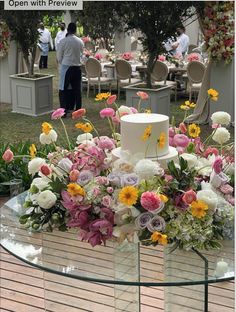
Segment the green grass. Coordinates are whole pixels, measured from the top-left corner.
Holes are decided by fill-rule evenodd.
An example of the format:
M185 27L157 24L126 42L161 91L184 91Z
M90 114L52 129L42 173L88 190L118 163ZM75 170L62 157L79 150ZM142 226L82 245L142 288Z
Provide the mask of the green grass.
M45 121L50 122L57 128L61 131L60 121L55 121L51 122L50 117L50 113L44 116L34 117L24 115L11 112L12 108L10 104L0 104L0 144L5 143L16 143L28 140L35 144L39 144L39 135L41 132L41 124ZM83 106L87 111L87 116L95 125L101 135L109 135L110 133L109 127L107 122L99 117L99 112L103 106L101 103L94 101L94 95L93 90L90 93L90 98L86 98L86 92L83 92ZM53 105L55 109L59 107L58 90L58 73L55 52L50 52L49 57L49 68L46 70L42 70L43 73L49 73L55 75L53 82ZM183 119L183 111L179 110L179 105L184 102L184 98L176 103L172 101L171 104L171 116L174 116L177 124ZM75 140L80 131L74 127L75 121L71 120L71 118L64 119L71 141ZM212 129L207 125L201 126L202 132L202 137L208 136ZM124 96L118 101L118 105L126 104ZM232 128L230 132L233 132Z

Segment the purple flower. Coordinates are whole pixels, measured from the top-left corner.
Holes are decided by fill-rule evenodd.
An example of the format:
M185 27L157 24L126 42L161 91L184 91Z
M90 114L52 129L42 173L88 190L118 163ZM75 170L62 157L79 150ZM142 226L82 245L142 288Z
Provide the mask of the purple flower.
M188 206L183 200L184 193L177 193L179 194L175 196L174 199L174 204L177 209L183 212L185 212L188 208Z
M139 182L139 178L137 174L133 173L129 174L125 174L121 176L121 185L122 187L130 185L131 186L136 186Z
M148 230L151 232L159 231L163 231L164 230L166 225L165 220L161 217L157 215L153 218L152 219L147 225Z
M87 170L84 170L80 172L77 182L78 183L83 186L90 182L93 178L93 175L91 171Z
M120 186L121 182L121 174L119 173L112 172L108 175L107 179L108 177L109 182L117 186Z
M76 214L75 214L74 218L69 221L67 225L70 227L74 228L76 227L80 227L81 229L88 230L89 226L89 216L87 211L82 211Z
M136 219L135 222L136 226L140 229L145 229L149 223L152 219L153 215L152 214L148 212L143 212L145 213L141 213Z
M101 219L105 219L109 221L112 224L114 224L114 214L110 208L104 207L102 209L101 207L100 213L100 217Z

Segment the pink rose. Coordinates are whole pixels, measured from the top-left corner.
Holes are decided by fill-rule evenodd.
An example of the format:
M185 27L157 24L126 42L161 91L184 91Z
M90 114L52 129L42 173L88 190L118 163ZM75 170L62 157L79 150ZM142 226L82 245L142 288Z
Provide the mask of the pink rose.
M221 192L227 195L233 193L234 190L233 187L228 184L225 184L220 187Z
M60 118L65 114L65 110L64 108L60 108L56 110L52 113L51 118L51 119L55 120Z
M113 187L107 187L107 192L110 194L112 194L114 190Z
M108 97L107 102L108 105L111 105L116 101L117 97L116 95L112 95Z
M143 100L147 100L149 97L149 96L146 92L140 91L139 91L136 93L138 97L139 97Z
M140 201L143 208L149 211L153 211L159 209L161 207L161 203L162 203L159 197L155 192L151 192L147 191L148 192L144 192L141 196L141 200Z
M74 169L70 172L69 177L71 182L76 182L79 176L80 172L78 170Z
M219 157L217 157L214 162L212 166L216 174L219 174L222 170L223 166L223 162L221 158Z
M183 122L179 124L179 128L182 134L186 134L187 132L187 127L186 126Z
M111 205L111 197L108 195L107 195L103 197L102 200L102 205L104 205L106 207L110 207Z
M110 108L104 108L106 109L102 109L100 112L100 117L103 118L110 117L114 117L115 113L114 109Z
M86 109L82 108L78 110L77 110L72 113L72 119L77 119L82 117L85 116L86 112Z
M162 62L165 62L166 61L166 57L163 55L158 55L158 60Z
M194 201L197 199L197 195L196 194L193 190L190 190L186 192L185 193L182 198L183 202L189 205Z
M52 171L50 167L46 164L44 164L40 167L40 171L43 175L47 176L50 175Z
M13 160L14 156L13 152L9 149L11 148L8 148L4 153L2 156L2 159L6 162L11 162Z
M188 146L190 140L189 139L186 135L182 134L176 134L174 137L174 144L177 146L182 147L184 148Z

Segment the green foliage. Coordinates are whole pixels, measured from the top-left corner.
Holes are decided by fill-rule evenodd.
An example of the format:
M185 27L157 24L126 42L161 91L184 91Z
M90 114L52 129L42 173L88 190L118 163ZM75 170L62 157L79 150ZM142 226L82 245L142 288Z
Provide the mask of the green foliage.
M55 38L57 33L60 29L59 30L60 22L64 21L63 20L63 18L62 14L58 14L57 16L51 15L47 15L43 17L43 22L46 28L48 28L51 33L51 35L53 39Z

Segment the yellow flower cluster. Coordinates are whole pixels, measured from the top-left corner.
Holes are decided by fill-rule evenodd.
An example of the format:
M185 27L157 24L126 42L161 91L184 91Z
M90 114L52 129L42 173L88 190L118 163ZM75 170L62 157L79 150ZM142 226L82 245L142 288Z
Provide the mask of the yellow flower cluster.
M144 142L145 141L149 139L151 135L152 130L152 126L151 125L149 126L145 129L143 134L141 138Z
M108 99L111 95L111 93L109 92L105 93L100 93L96 95L95 101L100 101Z
M212 88L207 91L209 96L211 100L216 101L218 100L219 92Z
M47 135L48 135L51 130L53 129L52 125L46 122L43 122L42 125L42 132Z
M168 243L167 236L167 235L159 233L161 232L156 231L151 235L151 238L152 242L157 242L162 245L166 245Z
M31 145L29 149L30 154L31 158L31 159L35 158L37 151L35 144L31 144Z
M188 110L192 108L195 108L196 104L192 102L188 101L185 101L185 103L181 105L180 104L180 109L184 110Z
M119 201L124 204L128 206L132 206L132 205L136 204L138 197L138 189L133 186L127 186L122 188L119 194Z
M88 122L86 123L78 123L74 126L78 129L81 129L83 132L88 133L92 131L93 130L93 126Z
M76 183L71 183L67 185L67 192L72 196L76 196L80 195L81 196L85 196L85 192L83 188L79 185Z
M208 206L204 201L198 200L191 202L191 207L192 215L195 217L200 219L201 218L205 217L206 214L208 209Z
M163 131L160 135L160 136L158 140L158 147L162 149L165 145L166 141L166 136L164 132Z
M199 136L201 132L201 131L200 127L195 124L192 124L188 126L188 132L190 137L195 138L199 137Z

